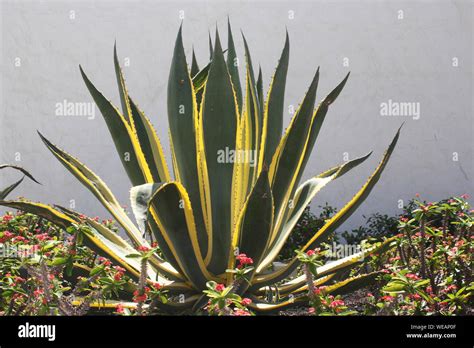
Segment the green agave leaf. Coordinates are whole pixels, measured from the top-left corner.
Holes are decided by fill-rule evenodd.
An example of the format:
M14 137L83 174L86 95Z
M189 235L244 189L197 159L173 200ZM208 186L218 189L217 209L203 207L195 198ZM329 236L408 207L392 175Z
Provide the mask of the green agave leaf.
M262 137L264 154L262 157L262 163L270 164L281 138L283 126L283 117L284 101L286 82L289 60L289 41L288 32L286 32L286 37L284 47L275 72L271 82L267 96L267 102L264 109L264 120L263 124L265 137Z
M302 158L306 148L309 134L309 130L313 121L312 118L319 78L319 69L318 69L304 98L300 106L296 112L291 123L274 156L270 168L270 177L275 205L275 224L276 228L273 233L272 242L276 237L276 232L278 231L279 225L283 223L284 213L296 184L297 176L300 170Z
M126 120L130 122L131 114L132 114L130 106L128 92L126 86L125 81L122 70L120 66L117 52L116 41L114 44L114 65L119 92L120 98L123 114Z
M11 168L19 171L36 183L41 185L41 183L36 180L28 171L23 168L19 166L7 164L0 164L0 169L9 168Z
M237 62L238 62L231 28L230 21L228 18L228 45L227 62L227 66L229 73L231 77L232 84L236 95L237 103L239 110L242 110L242 93Z
M192 80L195 93L198 94L204 87L207 81L209 71L211 64L212 63L208 63L204 68L194 75L191 76L193 76Z
M298 188L292 201L293 205L287 209L287 213L289 216L286 220L286 222L278 232L269 250L268 254L257 270L259 272L271 263L276 257L285 243L299 219L308 205L320 190L333 180L343 175L351 169L365 161L371 154L370 153L362 157L352 160L322 173L308 180Z
M188 71L182 38L182 31L180 27L176 41L172 62L168 84L168 115L170 134L170 139L172 146L175 169L175 177L185 188L189 195L192 203L201 252L207 252L208 244L208 237L204 220L200 189L197 158L196 137L196 131L198 119L198 114L196 102L191 79Z
M170 181L169 174L160 141L151 123L144 114L131 99L128 93L122 71L119 63L116 46L114 44L114 63L116 75L123 112L124 117L129 123L131 127L133 135L137 138L145 160L153 178L153 182L161 182Z
M319 105L313 117L314 121L312 123L308 141L305 151L303 155L303 161L301 165L301 168L297 175L297 182L301 181L300 180L313 149L315 143L318 136L326 115L330 105L334 102L341 92L345 85L351 73L348 73L335 89L330 92Z
M254 296L250 296L252 303L248 307L248 308L261 314L270 314L274 312L282 310L300 306L307 303L307 299L302 296L284 301L275 304L266 302Z
M356 276L326 287L323 291L325 293L335 295L343 295L360 289L370 285L376 281L377 277L381 275L381 272L373 272L367 274Z
M337 279L337 275L342 274L356 265L364 263L368 260L368 256L382 253L393 247L396 237L392 237L378 244L361 251L340 259L326 263L325 265L318 267L316 272L318 276L314 283L317 286L323 285L329 281ZM297 292L307 291L306 283L306 279L304 275L300 275L289 282L280 286L279 289L282 294L286 294L297 289Z
M262 73L261 66L259 66L259 71L256 84L257 97L260 109L260 115L262 115L262 128L263 126L264 105L263 88L263 78Z
M116 233L112 231L102 224L86 216L80 214L64 207L55 205L55 207L68 216L78 222L81 220L86 221L88 225L103 237L115 245L125 250L130 254L137 252L131 245ZM168 278L174 280L182 281L184 279L171 264L161 259L155 253L149 260L153 267L159 270L159 272ZM95 250L100 253L102 251L95 246Z
M0 192L0 200L4 200L20 183L24 180L24 177L21 178L21 179L14 183L8 186L2 190Z
M349 202L324 225L308 242L302 249L302 252L316 247L322 242L342 224L362 203L368 196L380 177L395 147L398 140L401 126L385 153L381 161L375 170L363 186ZM288 276L297 268L299 263L296 257L290 261L285 267L271 274L263 276L255 282L255 286L261 287L280 281Z
M132 222L123 209L113 194L107 186L96 174L75 158L59 148L46 139L42 134L38 132L41 138L48 148L59 161L87 188L91 191L102 204L114 217L117 221L124 229L128 235L136 245L141 245L145 242L141 236L140 232Z
M74 220L70 218L66 215L58 211L47 205L41 203L37 203L26 201L0 201L0 205L20 210L26 212L34 214L44 218L49 221L65 229L75 222Z
M0 201L0 205L21 210L40 216L65 229L66 229L73 224L77 223L75 220L53 208L40 203L21 201ZM90 231L92 232L85 235L87 246L96 251L100 251L102 255L105 254L122 266L133 276L138 277L139 275L139 264L137 268L124 260L125 256L125 253L121 247L117 246L105 238L101 236L93 230Z
M233 235L233 240L229 262L229 269L233 269L235 257L232 255L238 247L239 253L244 253L253 259L255 265L259 264L263 256L270 239L273 222L273 200L270 186L268 178L268 173L265 169L260 175L242 210L241 214ZM244 292L247 287L244 283L238 292ZM255 271L254 269L248 276L250 279ZM229 284L232 277L229 273Z
M248 45L245 37L242 33L244 43L246 60L246 96L245 100L244 111L249 116L251 133L250 136L250 142L248 150L256 152L257 156L256 160L258 164L259 145L260 147L262 129L263 117L259 110L261 110L258 98L254 74L252 61ZM259 170L258 165L251 168L249 183L249 190L257 179Z
M149 205L151 214L158 225L160 233L154 235L162 249L163 254L167 257L168 250L162 247L166 245L174 258L178 262L179 266L186 278L190 280L196 290L201 290L206 288L206 282L214 277L207 270L199 247L191 203L184 187L179 182L171 182L160 187L152 197Z
M151 122L129 96L129 103L131 110L131 121L134 127L135 133L138 139L145 160L150 171L151 176L154 182L168 182L171 180L164 153L160 140Z
M80 66L81 74L86 85L94 100L102 114L105 120L112 137L119 156L126 171L131 181L134 186L142 184L152 180L145 160L141 151L140 146L127 121L113 105L104 97L102 93L98 91L88 78Z
M231 240L232 222L232 182L234 165L226 155L231 151L235 150L238 119L237 107L234 93L223 55L219 37L216 30L215 53L211 65L201 107L202 135L205 156L210 187L209 191L211 211L208 212L210 223L209 240L211 252L206 260L209 265L209 270L215 274L223 273L226 269L229 249Z
M192 58L191 71L191 76L193 76L194 77L199 71L200 70L199 67L195 54L194 48L193 47L192 54Z

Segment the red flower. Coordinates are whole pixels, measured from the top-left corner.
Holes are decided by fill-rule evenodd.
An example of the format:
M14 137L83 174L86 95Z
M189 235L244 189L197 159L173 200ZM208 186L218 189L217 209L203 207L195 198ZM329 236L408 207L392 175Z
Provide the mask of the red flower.
M470 198L469 194L464 194L459 197L464 198L462 199L466 200Z
M45 292L41 289L36 289L33 293L35 297L37 297L43 294Z
M147 247L142 245L143 246L140 246L136 249L139 251L143 252L147 252L151 250L151 249Z
M343 300L335 300L331 302L329 306L332 308L335 308L340 306L344 306L344 304L345 304Z
M305 253L309 256L311 256L315 254L315 251L313 250L309 250Z
M241 268L241 266L250 265L248 264L253 264L253 259L249 257L245 254L242 253L237 256L236 255L236 260L240 263L238 268Z
M314 307L310 307L308 310L308 313L311 314L315 313L315 308Z
M116 281L120 281L122 279L123 275L123 273L121 272L117 272L114 276L114 280Z
M13 216L11 215L4 215L3 217L3 221L6 222L8 222L13 219Z
M235 309L233 315L238 316L251 316L250 312L247 311L242 309Z
M382 296L381 299L382 301L387 302L391 302L395 299L394 298L393 296L385 295L387 296Z
M226 287L222 284L218 284L215 286L215 290L219 292L223 291L225 288Z
M50 239L47 233L44 233L36 235L37 240L42 241L44 241Z
M25 282L25 279L21 277L17 276L15 278L15 282L17 283L21 283Z
M138 290L135 290L134 292L134 296L133 301L137 303L143 302L147 300L147 295L146 293L140 294Z
M415 274L409 273L405 275L406 277L407 278L413 280L417 280L421 279Z
M111 265L111 261L103 257L99 257L98 261L101 263L102 263L106 266L110 266Z
M112 267L118 272L124 273L126 271L123 267L117 266Z
M422 297L418 294L410 294L409 297L410 298L414 300L420 300L421 298Z
M153 288L154 286L155 290L160 290L162 289L162 285L158 283L153 283Z
M453 291L457 290L457 286L453 284L450 285L444 289L444 292L449 292L455 290Z
M371 293L369 293L368 292L367 297L373 297L375 296Z
M252 303L252 300L248 298L243 298L241 302L242 305L247 306Z
M123 314L124 312L124 306L122 304L118 304L116 308L116 313L119 314Z

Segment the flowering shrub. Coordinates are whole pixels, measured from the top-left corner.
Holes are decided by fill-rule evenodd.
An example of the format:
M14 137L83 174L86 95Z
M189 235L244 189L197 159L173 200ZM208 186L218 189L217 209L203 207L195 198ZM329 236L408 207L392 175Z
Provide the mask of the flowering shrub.
M349 315L358 314L358 312L353 310L349 310L345 303L342 299L340 295L335 296L326 294L325 291L325 286L319 287L313 287L312 293L310 297L311 301L310 302L311 306L308 310L309 314L321 316L336 315L341 315L345 316Z
M474 249L473 222L473 212L467 201L468 197L464 195L437 202L423 202L417 197L398 219L398 232L390 252L366 255L369 261L351 271L350 276L377 271L381 273L378 283L363 291L343 296L328 294L324 286L316 286L313 280L318 278L317 269L323 264L326 253L325 246L304 252L296 251L306 281L307 293L300 294L309 298L309 308L304 308L304 313L312 315L460 315L473 314L473 299L474 285L472 257ZM0 217L0 248L2 259L0 263L0 315L82 315L96 311L104 314L104 309L96 309L96 304L104 300L115 301L116 305L106 313L117 315L147 315L159 313L159 304L168 302L168 293L161 284L150 282L146 277L149 257L159 249L154 243L151 248L139 245L136 252L126 256L138 259L141 266L139 278L131 279L124 268L99 255L83 244L83 237L89 228L86 224L78 224L65 230L31 214L21 212L16 214L8 213ZM254 315L250 309L253 300L239 296L248 284L254 271L254 261L244 253L235 256L235 268L227 270L227 284L221 284L211 281L204 292L209 300L205 309L208 315L229 316L245 316ZM118 231L113 221L104 219L101 223L114 231Z
M207 290L202 291L210 298L205 309L210 315L227 316L250 316L255 315L246 307L253 302L248 298L242 298L234 292L232 286L227 287L224 285L211 281L206 284Z
M367 298L366 314L421 315L431 315L436 314L449 315L472 314L472 308L474 285L472 255L474 250L473 221L473 213L467 201L468 196L464 195L435 203L428 203L414 200L415 204L411 216L401 216L399 222L400 233L397 237L397 247L394 253L386 259L378 259L384 263L380 267L385 273L381 278L387 284L380 289L379 296L372 295Z
M91 311L91 304L103 300L120 300L127 297L126 288L140 288L126 274L125 269L100 256L82 244L84 234L89 228L85 225L77 225L64 230L34 215L21 212L15 215L8 213L0 218L0 247L2 259L0 263L0 313L4 315L84 315ZM147 289L147 297L152 301L157 300L166 302L165 294L157 283ZM124 305L118 305L116 311L120 314L132 314L131 310L125 310ZM101 222L116 231L111 220Z

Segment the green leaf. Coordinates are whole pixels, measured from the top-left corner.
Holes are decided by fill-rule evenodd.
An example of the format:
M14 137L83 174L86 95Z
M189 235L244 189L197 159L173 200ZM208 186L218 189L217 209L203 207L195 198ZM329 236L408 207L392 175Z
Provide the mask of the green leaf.
M168 117L170 132L170 138L174 161L174 167L176 180L180 182L185 188L189 195L193 209L196 226L198 233L199 243L202 253L207 252L208 244L208 238L204 220L200 187L198 170L196 140L197 136L195 130L197 126L198 118L197 107L191 79L188 71L182 38L182 31L180 27L176 41L168 83Z
M107 125L124 168L134 186L147 182L146 175L144 166L147 164L138 157L143 156L139 147L138 141L134 135L127 121L124 117L103 95L92 83L86 75L80 66L81 74L86 85L94 100L102 114Z
M385 153L381 161L375 170L363 186L349 202L330 219L326 223L320 230L316 232L313 236L301 250L304 251L315 248L318 246L329 236L357 209L368 196L380 177L387 164L390 157L395 147L399 137L401 126ZM296 256L283 268L269 275L263 276L261 280L255 284L260 287L280 281L290 275L298 266L298 260Z
M237 103L239 110L242 110L242 93L237 62L238 62L231 28L230 21L228 18L228 43L227 62L227 66L229 73L231 77L232 84L236 95Z
M91 270L89 275L92 277L93 276L103 271L106 268L102 265L94 267L92 270Z
M209 263L209 270L215 274L223 273L226 269L230 244L232 226L232 183L234 164L227 158L226 153L236 148L236 136L238 120L236 101L222 51L218 33L216 32L215 52L211 65L201 107L202 113L202 135L209 182L210 211L208 211L210 224L209 228L210 239L209 243L212 247L212 251L209 255L210 259L206 258Z
M8 195L9 194L24 180L24 178L23 176L20 180L8 186L2 190L0 192L0 200L1 200L5 199Z
M69 258L67 257L56 257L58 258L54 258L51 262L52 267L53 266L57 266L65 264L69 261Z
M289 60L289 40L288 33L287 31L284 47L275 72L270 85L268 93L267 100L264 111L264 119L267 119L267 123L263 122L267 129L263 131L266 135L264 139L265 143L264 148L264 154L263 163L270 164L281 138L283 126L283 117L284 101L286 82Z
M197 290L202 290L206 288L206 282L213 277L207 270L200 250L191 206L189 198L183 186L175 181L161 186L155 193L150 201L150 209L154 215L159 228L159 233L155 233L156 239L165 257L170 254L178 263L181 271Z
M258 265L264 254L266 246L268 245L273 223L273 199L268 178L268 172L264 169L260 175L242 210L233 238L233 245L231 252L237 247L240 253L244 253L249 257L253 259L254 264ZM233 264L231 264L229 268L233 268Z

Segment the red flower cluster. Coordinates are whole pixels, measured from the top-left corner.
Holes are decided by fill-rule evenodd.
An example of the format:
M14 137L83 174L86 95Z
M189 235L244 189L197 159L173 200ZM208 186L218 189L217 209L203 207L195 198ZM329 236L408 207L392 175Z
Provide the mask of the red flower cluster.
M391 302L395 299L394 298L393 296L385 295L387 296L382 296L381 299L382 301L387 302Z
M235 309L233 313L234 316L251 316L251 315L248 311L241 309Z
M343 305L345 304L343 300L335 300L331 302L329 306L332 308L336 308L341 306L345 306Z
M241 302L242 305L247 306L252 303L252 300L248 298L243 298Z
M115 272L114 279L116 281L120 281L124 275L125 269L119 266L114 266L114 268L117 272L116 274Z
M147 247L142 245L142 246L137 247L137 250L143 252L147 252L151 250L151 249Z
M116 313L119 314L124 314L124 306L122 304L118 304L116 308Z
M103 263L105 267L106 266L110 266L111 265L111 261L103 257L99 257L98 259L99 263Z
M236 259L239 263L239 265L237 266L239 269L247 265L251 265L254 262L252 258L248 257L247 256L246 254L242 253L236 257Z
M4 231L3 233L3 237L0 238L0 243L4 243L10 239L13 238L14 234L12 232L8 231ZM7 214L6 216L8 216Z
M3 218L3 222L9 223L8 222L13 219L13 216L11 215L4 215Z
M421 279L415 274L409 273L405 275L406 277L407 278L413 280L417 280Z
M133 294L134 296L133 301L137 303L144 302L146 301L148 297L147 293L149 293L151 289L149 287L145 287L144 290L143 294L140 294L139 290L135 290Z
M219 292L223 291L225 288L226 287L222 284L218 284L215 286L215 290Z

